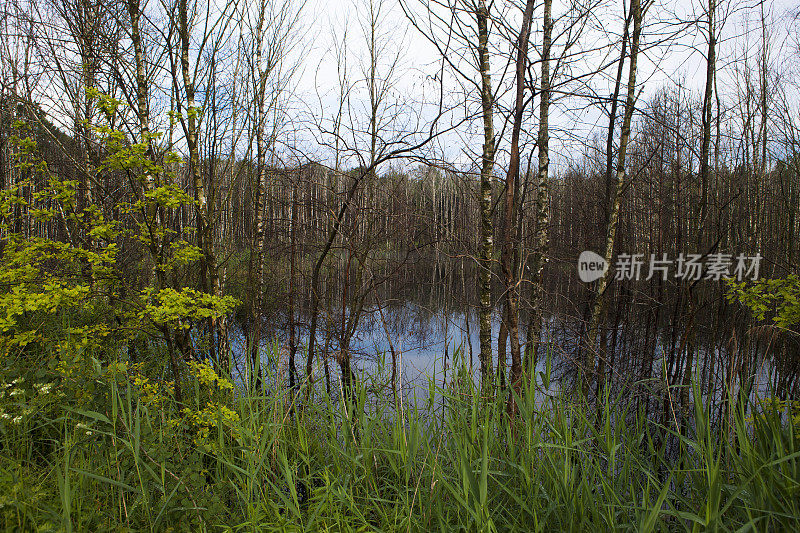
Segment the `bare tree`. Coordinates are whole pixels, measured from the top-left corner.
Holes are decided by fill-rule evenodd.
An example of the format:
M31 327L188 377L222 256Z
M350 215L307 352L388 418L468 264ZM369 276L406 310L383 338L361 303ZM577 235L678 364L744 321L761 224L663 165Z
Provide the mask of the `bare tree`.
M323 265L343 229L346 217L364 184L375 178L377 168L392 160L417 156L422 149L444 134L457 128L464 121L454 120L445 127L440 127L440 120L452 111L445 103L440 90L435 102L422 102L412 115L401 99L389 100L390 90L397 81L398 55L390 53L377 31L382 23L381 2L371 2L363 25L369 57L364 69L364 82L368 95L367 126L363 128L353 116L353 109L347 104L348 124L341 122L342 99L331 130L319 123L320 130L334 137L337 164L342 164L345 154L358 165L354 171L343 175L347 184L339 194L342 199L335 211L323 245L314 262L310 277L310 307L309 342L306 362L307 400L310 394L313 383L314 359L317 347L317 331L322 288L321 277ZM339 360L344 380L351 380L349 355L345 353ZM352 88L345 88L340 86L340 96L349 95ZM409 124L415 125L409 130Z
M505 186L506 190L504 215L502 227L503 233L501 260L505 294L505 318L511 343L511 371L509 380L514 392L519 393L523 374L518 326L519 294L515 263L515 249L518 245L515 234L517 204L519 191L520 153L519 140L525 105L525 83L530 29L534 6L534 0L527 0L516 45L516 63L515 74L516 88L509 160ZM545 38L549 38L549 22L551 3L547 0L545 4ZM508 399L508 413L513 413L516 409L513 392ZM547 113L547 108L544 104L543 108Z
M642 29L642 21L647 9L650 4L646 2L643 7L640 0L630 0L630 11L633 22L633 27L630 50L627 92L617 160L616 179L616 186L612 199L606 233L604 257L606 263L610 264L612 260L619 217L620 203L625 188L626 162L626 155L631 133L631 123L636 101L636 80L639 48ZM597 283L595 300L591 312L588 333L588 359L586 369L588 375L584 375L584 391L587 391L594 368L594 359L593 354L595 349L600 321L605 303L605 293L611 273L610 267L603 274Z

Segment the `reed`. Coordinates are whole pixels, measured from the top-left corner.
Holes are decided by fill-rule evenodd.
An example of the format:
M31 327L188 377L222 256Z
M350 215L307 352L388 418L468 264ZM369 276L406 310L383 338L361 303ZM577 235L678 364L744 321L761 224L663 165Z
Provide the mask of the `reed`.
M704 404L696 393L694 407L679 427L660 425L639 411L624 395L605 394L593 405L566 390L551 398L537 391L549 377L542 372L517 398L518 416L508 419L503 393L483 398L462 367L445 386L430 381L425 397L406 397L402 411L379 386L390 378L380 375L358 381L353 401L315 391L309 404L289 406L304 396L280 387L268 392L232 390L200 373L183 387L191 395L179 406L168 393L168 385L134 379L130 371L111 372L97 364L91 398L73 399L66 380L46 390L60 398L15 424L4 421L0 457L0 515L5 530L130 531L584 531L623 530L656 531L797 530L800 526L800 441L787 412L772 408L748 411L731 398L726 420L710 424L717 407Z

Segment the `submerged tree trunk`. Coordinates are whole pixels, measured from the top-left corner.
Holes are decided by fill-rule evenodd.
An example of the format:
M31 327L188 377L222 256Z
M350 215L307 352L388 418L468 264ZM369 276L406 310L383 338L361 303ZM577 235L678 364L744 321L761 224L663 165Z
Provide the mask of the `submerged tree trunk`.
M295 285L296 273L296 260L298 213L298 203L292 191L290 223L290 265L288 299L288 317L289 339L288 361L289 383L290 388L293 392L297 387L297 373L296 366L297 340L296 336L297 324L297 315L295 299L296 283Z
M711 136L712 106L716 60L716 45L715 22L716 0L708 0L707 22L708 26L708 41L706 81L703 102L702 127L702 138L699 176L700 200L698 224L695 242L697 253L705 248L706 241L704 237L708 206L709 157ZM698 294L694 291L695 282L688 287L689 319L685 334L687 349L687 359L682 379L681 400L683 405L688 404L691 378L693 372L695 347L693 342L694 334L695 315L699 307Z
M604 256L606 263L610 265L612 261L621 199L624 190L626 155L631 129L631 122L636 99L636 84L637 64L643 14L640 0L631 0L631 15L634 22L630 52L629 73L627 85L627 93L617 161L616 182L609 213ZM584 392L588 392L591 376L595 369L594 353L596 346L599 327L605 301L605 295L612 269L608 268L597 282L595 299L591 312L588 334L586 366L584 372L588 374L583 376L584 384Z
M535 246L530 266L531 286L531 308L527 332L525 359L525 371L530 375L534 370L536 363L536 353L543 318L542 307L543 283L542 274L547 255L548 243L548 196L549 150L549 108L551 88L550 55L552 40L552 0L544 0L541 78L540 109L538 140L538 169L536 183L535 212L534 225Z
M611 105L606 143L606 172L605 179L606 193L603 208L607 222L608 221L615 188L613 180L613 139L622 77L630 24L630 12L625 21L620 54ZM607 353L605 342L601 342L598 353L599 361L598 366L596 394L599 396L605 383ZM599 323L603 322L605 315L601 315ZM588 346L589 351L595 346Z
M264 206L267 182L265 129L266 113L265 106L267 73L263 67L263 34L262 30L265 23L265 11L262 4L259 15L255 37L255 64L253 68L257 75L255 91L256 123L255 127L256 149L256 167L257 175L254 204L255 216L253 241L252 239L248 286L252 292L251 303L251 324L248 342L250 351L248 365L257 390L261 390L263 376L260 361L261 323L261 312L263 301L263 282L265 263L264 245L265 223Z
M491 336L492 295L491 286L493 254L492 189L492 177L495 154L495 142L493 124L493 116L494 96L492 91L488 44L489 36L489 15L485 0L479 0L476 12L478 35L479 70L481 78L481 97L484 134L480 183L480 207L481 217L479 271L479 330L480 352L479 356L481 371L482 384L488 390L493 380Z
M307 385L306 400L310 395L310 389L313 384L313 366L315 351L316 330L318 322L319 300L321 287L320 282L321 269L339 232L344 217L355 195L359 184L366 174L362 171L359 176L353 177L345 199L339 209L325 244L314 265L311 277L311 295L309 337L306 364L306 373ZM347 369L349 375L349 362Z
M516 278L514 261L515 257L515 249L518 245L514 237L514 233L520 162L519 140L525 103L524 99L528 44L534 4L534 0L527 0L517 44L516 71L516 93L510 152L509 166L506 178L506 191L503 230L503 244L501 258L501 265L504 281L506 320L511 351L511 366L509 380L511 388L508 399L508 413L513 414L516 410L515 395L520 393L523 373L518 326L518 284ZM545 1L545 18L549 15L550 0Z

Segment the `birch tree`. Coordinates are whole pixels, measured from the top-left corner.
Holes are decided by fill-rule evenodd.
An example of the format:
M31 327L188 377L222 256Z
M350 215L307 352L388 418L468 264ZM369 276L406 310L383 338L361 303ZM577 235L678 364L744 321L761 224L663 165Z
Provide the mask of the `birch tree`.
M252 291L248 338L250 371L258 389L261 385L262 373L260 362L261 326L261 314L264 297L265 245L265 203L270 172L267 163L267 157L276 150L275 144L284 111L281 107L282 97L295 70L295 65L290 65L287 56L297 43L300 8L291 2L278 3L272 0L261 0L254 5L248 5L242 21L248 31L250 60L249 84L253 98L252 107L255 112L253 131L256 147L256 179L254 205L253 237L251 249L248 285ZM293 353L289 365L291 385L294 385L295 373ZM270 114L273 119L270 130ZM250 24L254 18L256 24Z
M492 293L491 287L494 247L493 239L492 200L493 169L495 159L496 145L493 120L494 98L492 87L489 46L489 30L490 16L485 0L477 0L474 12L477 28L477 42L478 68L480 79L480 92L483 128L483 140L480 177L480 220L479 287L479 337L480 347L479 358L483 386L488 387L493 380L491 337Z
M541 57L539 125L537 145L538 155L538 166L536 184L534 231L534 248L530 265L531 287L531 313L527 331L525 358L524 364L526 372L533 372L536 362L536 345L539 339L543 315L542 310L543 279L542 274L547 255L548 241L548 209L549 133L549 111L551 95L551 82L550 61L553 25L552 12L552 0L545 0L543 7L543 21Z

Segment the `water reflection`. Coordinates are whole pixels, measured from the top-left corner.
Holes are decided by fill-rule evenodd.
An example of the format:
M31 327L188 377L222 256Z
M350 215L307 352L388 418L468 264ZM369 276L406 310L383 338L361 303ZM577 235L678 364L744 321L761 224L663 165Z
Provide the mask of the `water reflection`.
M594 355L594 361L605 360L603 381L615 391L626 390L656 405L689 389L687 378L696 378L704 397L718 404L733 390L746 389L751 394L791 389L798 376L797 366L783 361L796 361L797 343L781 343L754 335L744 317L721 305L704 307L690 322L679 289L665 290L657 300L618 284L610 294L605 326L600 335L604 352ZM441 387L451 378L456 356L464 362L476 383L480 377L478 358L479 348L477 314L470 304L476 302L474 274L469 268L429 269L422 262L386 277L382 285L371 287L364 300L353 299L353 287L345 287L339 272L332 268L323 285L316 342L315 381L321 384L327 362L332 392L338 388L340 370L335 361L341 345L346 346L356 378L368 381L382 369L391 374L392 346L396 353L398 382L408 394L425 388L430 377ZM575 281L573 276L561 276L548 281L553 290L547 293L536 371L545 371L545 353L552 363L552 381L568 385L586 368L587 355L581 344L591 294L587 285ZM263 315L262 365L269 366L268 352L277 346L280 354L278 365L279 376L287 376L288 330L293 321L298 344L296 358L299 379L303 380L308 340L308 287L297 290L297 315L292 322L276 296L275 308ZM245 336L242 327L233 326L231 336L235 362L234 378L241 383L247 382ZM492 326L494 369L498 368L497 338L501 323L496 312ZM527 316L522 305L520 339L524 341Z
M431 377L440 385L444 384L454 365L464 362L477 384L480 376L478 359L479 343L477 318L475 312L436 310L411 302L382 309L382 313L373 312L366 314L359 324L350 342L350 353L356 375L374 375L383 367L390 373L392 346L397 357L399 382L404 390L426 388ZM553 355L563 354L563 345L570 344L569 337L576 331L574 326L552 316L545 320L542 330L543 336L553 346L558 345L562 350L553 350ZM245 336L241 327L233 327L231 337L231 344L234 355L234 376L238 382L245 383L247 375L245 360ZM287 351L287 334L279 328L273 328L271 337L263 340L261 346L262 364L269 364L268 352L278 346L285 355ZM338 368L333 361L339 348L333 338L326 343L318 338L319 356L329 358L332 377L338 379ZM496 334L500 327L500 320L497 314L493 318L493 367L497 369L499 360ZM305 363L308 334L304 333L300 338L297 365L301 368ZM537 371L545 371L545 360L541 357L537 364ZM317 372L324 372L321 363L317 360ZM326 333L322 332L319 337L325 337ZM510 365L508 357L505 364ZM524 339L524 330L520 333Z
M398 384L406 397L427 398L430 377L442 388L452 379L454 365L463 362L476 384L480 378L478 358L479 348L477 315L469 310L449 310L443 307L433 309L412 301L394 302L379 311L374 308L364 314L350 341L351 364L357 379L375 384L376 376L383 380L381 385L388 388L388 377L391 373L391 351L393 345L397 359ZM667 368L671 351L676 350L674 330L666 323L652 333L641 328L619 324L616 330L606 329L606 345L614 351L608 354L609 384L639 387L649 403L656 405L665 398L668 390L677 398L685 370ZM553 384L551 392L577 374L582 322L578 319L552 313L545 318L542 328L542 343L551 359ZM732 358L730 345L713 336L699 344L691 368L692 376L699 381L706 399L718 404L726 398L726 388L714 385L729 380L733 372L742 372L742 363ZM335 359L338 350L336 330L319 332L318 342L319 350L315 368L315 376L324 376L324 358L328 357L331 391L339 391L340 375ZM277 347L281 354L277 375L287 376L287 333L279 325L287 322L286 317L271 316L271 337L262 341L262 364L266 367L271 364L268 354ZM776 372L763 351L756 347L746 356L762 363L752 368L753 376L751 394L767 395ZM233 327L231 343L234 354L234 378L241 384L247 383L245 336L241 327ZM300 331L296 364L302 376L305 365L308 333ZM493 322L493 367L498 369L497 333L501 324L496 313ZM536 375L545 371L546 361L542 350L537 360ZM525 339L524 329L519 335Z

